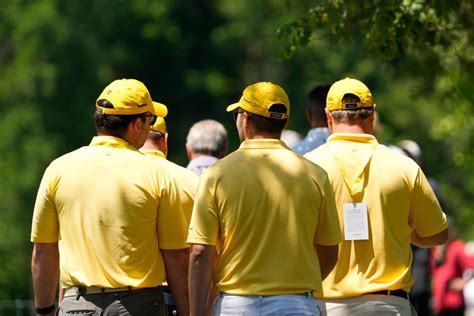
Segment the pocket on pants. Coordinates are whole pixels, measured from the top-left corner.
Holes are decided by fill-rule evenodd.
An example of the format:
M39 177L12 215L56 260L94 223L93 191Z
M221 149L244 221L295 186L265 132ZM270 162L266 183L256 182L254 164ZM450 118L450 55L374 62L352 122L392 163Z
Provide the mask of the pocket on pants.
M81 315L90 316L101 315L102 309L92 303L87 301L81 296L78 301L72 297L65 297L62 302L57 312L58 316L72 315L83 316Z

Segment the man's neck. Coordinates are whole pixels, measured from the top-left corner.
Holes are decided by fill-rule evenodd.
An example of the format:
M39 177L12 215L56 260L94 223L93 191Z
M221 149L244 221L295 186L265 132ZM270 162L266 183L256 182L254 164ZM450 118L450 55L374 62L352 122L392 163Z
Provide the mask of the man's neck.
M119 138L125 141L137 149L139 149L131 140L130 141L126 135L122 136L112 135L105 132L98 132L98 136L107 136Z
M332 134L337 133L343 133L362 134L371 134L373 129L369 126L359 125L339 124L333 124L331 127L331 132Z
M246 138L246 140L253 139L275 139L279 140L281 136L281 134L279 135L271 134L254 134L252 138Z

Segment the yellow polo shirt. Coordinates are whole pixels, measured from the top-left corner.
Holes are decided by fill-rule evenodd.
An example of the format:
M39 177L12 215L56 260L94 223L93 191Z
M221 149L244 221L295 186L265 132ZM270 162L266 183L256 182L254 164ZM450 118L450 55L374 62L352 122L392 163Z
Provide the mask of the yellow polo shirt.
M180 208L179 193L175 182L165 169L155 161L148 158L122 139L108 136L94 137L90 145L67 154L53 161L46 170L40 185L33 214L31 241L41 243L59 242L61 282L63 288L79 285L103 287L154 287L160 285L165 279L164 263L159 249L177 249L186 248L186 221Z
M188 243L214 245L220 250L213 278L218 290L227 293L245 295L270 295L299 293L319 290L321 286L319 263L314 244L327 245L336 245L340 240L340 231L332 190L326 173L319 167L293 152L282 141L267 139L256 139L243 142L238 150L219 161L207 170L202 176L195 202L188 238Z
M191 217L192 210L195 196L199 182L199 176L193 172L170 161L166 159L166 156L161 151L157 150L141 150L145 155L151 158L155 159L167 170L176 181L177 184L180 191L180 198L182 207L188 224L189 224Z
M342 231L344 230L343 204L354 202L368 204L368 218L369 240L347 241L343 239L339 247L339 258L335 267L323 283L323 290L317 296L328 299L351 297L380 290L391 290L402 289L408 292L413 282L411 271L412 254L410 244L410 234L413 226L421 237L431 236L444 230L449 225L425 176L419 166L410 158L395 153L384 145L379 144L373 135L361 134L348 134L338 133L330 136L325 144L304 156L324 168L328 173L335 195Z

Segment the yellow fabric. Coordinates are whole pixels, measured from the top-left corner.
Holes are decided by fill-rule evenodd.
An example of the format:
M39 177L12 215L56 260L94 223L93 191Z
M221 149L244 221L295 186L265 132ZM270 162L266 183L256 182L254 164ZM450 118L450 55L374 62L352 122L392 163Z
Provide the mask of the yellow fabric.
M341 134L331 134L326 144L305 155L306 158L318 164L327 171L334 190L342 232L344 227L343 218L343 203L351 203L355 196L355 202L368 204L369 241L342 241L339 248L339 257L336 266L323 283L323 291L317 295L328 299L350 297L381 290L391 290L402 289L408 292L413 282L410 270L412 258L410 243L411 226L415 228L419 235L423 237L431 236L440 232L447 228L447 221L425 176L417 164L407 157L395 153L385 146L379 144L372 135L360 134ZM346 185L334 156L341 162L348 177L348 185ZM352 198L348 186L353 190Z
M220 252L214 272L214 280L219 291L233 294L252 295L267 295L299 293L319 290L321 286L319 263L313 244L334 245L340 241L340 230L331 187L326 174L322 169L292 151L281 140L257 139L243 142L238 150L224 158L208 169L202 176L195 202L188 238L189 243L215 245Z
M166 124L165 119L161 117L157 117L156 122L149 128L153 131L158 132L164 135L167 133L167 128ZM153 102L154 104L157 102Z
M97 99L96 103L96 107L100 109L104 114L115 115L126 115L139 114L149 112L161 117L166 117L168 111L165 105L158 103L154 104L147 88L142 82L134 79L120 79L112 82L104 89ZM113 104L114 108L108 108L100 107L98 100L106 99Z
M331 86L326 98L326 109L330 111L351 109L362 108L369 108L374 106L371 92L365 84L358 80L349 78L345 78L336 82ZM361 100L357 102L343 102L343 99L346 94L351 94L356 95Z
M290 104L289 99L285 91L279 86L270 82L259 82L245 88L243 95L238 102L227 107L227 112L231 112L235 110L239 107L249 112L266 117L277 119L284 119L289 117L290 111ZM283 104L286 108L286 113L269 112L270 107L275 104Z
M157 150L141 150L145 155L151 158L156 159L161 166L166 169L175 180L178 186L180 193L180 200L188 226L190 221L191 217L194 200L199 182L199 176L193 172L172 162L167 160L165 156L161 151Z
M38 193L34 211L31 236L32 242L50 243L59 241L61 282L63 288L79 285L103 287L152 287L160 285L165 279L163 260L159 249L179 249L186 248L186 222L180 208L179 195L176 184L165 169L159 164L148 158L122 139L108 136L93 137L91 144L63 156L52 162L45 172Z

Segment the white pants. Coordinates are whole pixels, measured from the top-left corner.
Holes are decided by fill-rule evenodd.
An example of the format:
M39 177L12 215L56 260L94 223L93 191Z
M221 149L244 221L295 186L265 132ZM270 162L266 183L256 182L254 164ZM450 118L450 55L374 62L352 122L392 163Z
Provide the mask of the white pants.
M387 315L407 316L416 315L416 312L412 308L408 300L400 297L387 295L366 295L350 298L325 300L321 299L317 299L317 302L321 310L322 315L335 316L345 316L349 315L358 316L383 316Z
M255 296L233 295L221 293L217 298L214 304L213 315L233 315L248 316L271 315L277 316L282 315L317 316L321 315L315 300L310 294L304 295L284 295L262 296Z

